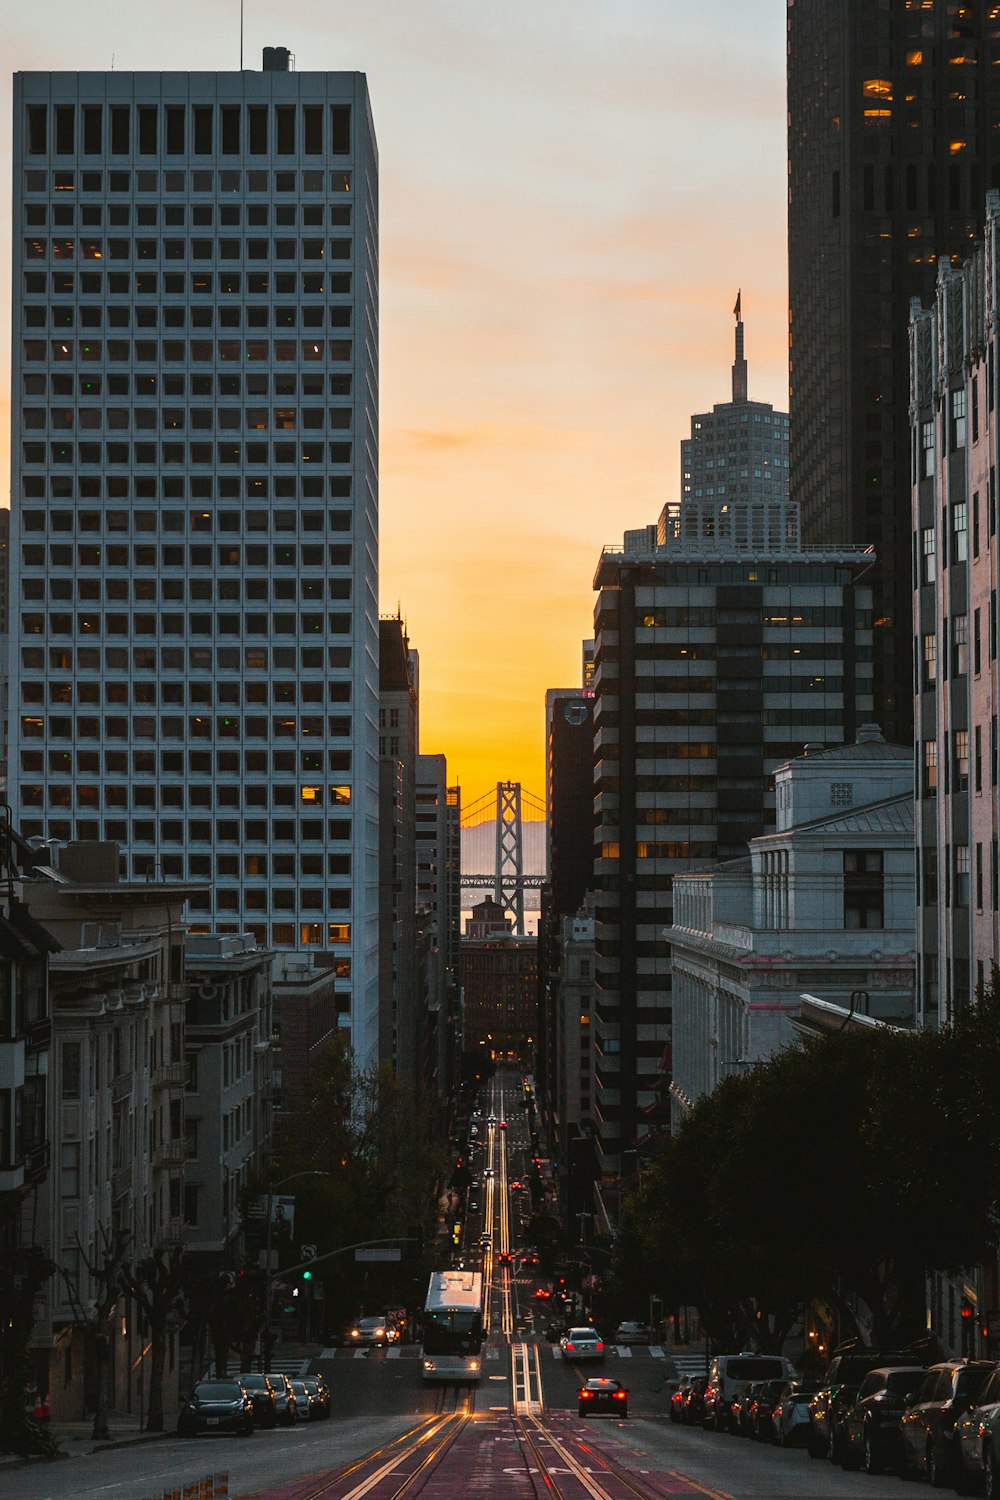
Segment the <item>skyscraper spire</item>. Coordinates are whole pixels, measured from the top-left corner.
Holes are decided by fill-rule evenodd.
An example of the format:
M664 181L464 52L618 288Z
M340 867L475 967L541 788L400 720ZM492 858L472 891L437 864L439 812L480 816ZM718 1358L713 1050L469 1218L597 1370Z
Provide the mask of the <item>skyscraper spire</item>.
M736 319L735 340L735 357L732 369L732 402L745 402L748 398L748 385L747 364L744 354L744 328L741 307L741 289L739 289L734 309L734 315Z

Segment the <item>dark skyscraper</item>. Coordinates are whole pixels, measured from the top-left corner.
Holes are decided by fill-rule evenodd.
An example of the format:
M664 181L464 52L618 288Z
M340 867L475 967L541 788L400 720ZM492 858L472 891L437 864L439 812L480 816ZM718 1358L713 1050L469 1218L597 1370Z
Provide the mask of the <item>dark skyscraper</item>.
M933 299L938 257L963 260L981 231L986 189L1000 185L1000 5L917 0L788 0L788 100L790 350L790 495L800 504L805 544L872 544L878 556L875 583L875 714L889 740L908 742L912 732L911 566L908 319L910 298Z

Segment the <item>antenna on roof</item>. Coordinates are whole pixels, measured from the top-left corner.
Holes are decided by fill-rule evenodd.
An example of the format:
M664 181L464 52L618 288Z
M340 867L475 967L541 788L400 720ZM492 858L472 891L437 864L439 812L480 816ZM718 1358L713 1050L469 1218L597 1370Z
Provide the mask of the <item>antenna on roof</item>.
M243 72L244 58L244 0L240 0L240 71Z

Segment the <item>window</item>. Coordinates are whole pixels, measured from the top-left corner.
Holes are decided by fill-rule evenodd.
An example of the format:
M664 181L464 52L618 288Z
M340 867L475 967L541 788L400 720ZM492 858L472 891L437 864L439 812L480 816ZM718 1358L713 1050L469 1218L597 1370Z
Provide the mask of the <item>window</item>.
M883 855L881 850L865 851L844 851L843 858L844 882L844 928L850 930L884 927L884 892Z
M936 539L934 527L929 527L921 529L921 542L922 564L921 578L923 583L934 583L936 575Z
M954 731L953 739L955 791L964 791L968 789L969 771L969 731L964 729Z
M958 676L965 675L968 670L968 616L963 613L953 616L952 621L952 676Z
M954 846L954 862L953 905L957 907L965 907L969 906L970 888L970 851L968 845L959 844Z
M937 677L936 652L936 634L932 632L923 635L923 685L925 689L934 685Z
M954 450L965 445L966 439L966 426L967 398L966 391L962 389L951 392L950 449Z
M920 437L921 441L921 458L919 478L928 478L933 476L935 471L934 425L933 421L921 423Z
M968 554L968 508L965 502L954 503L952 510L952 562L962 562L967 560Z

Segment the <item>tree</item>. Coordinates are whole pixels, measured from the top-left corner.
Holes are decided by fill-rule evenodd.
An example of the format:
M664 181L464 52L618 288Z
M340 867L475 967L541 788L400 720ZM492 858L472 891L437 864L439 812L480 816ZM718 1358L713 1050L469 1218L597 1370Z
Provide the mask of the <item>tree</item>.
M94 1299L84 1303L78 1278L63 1270L63 1275L76 1326L80 1328L93 1355L95 1374L95 1404L92 1441L106 1441L110 1438L107 1417L110 1402L111 1366L112 1352L110 1322L122 1291L122 1273L129 1237L128 1232L122 1229L98 1226L95 1248L89 1253L84 1251L78 1237L77 1244L94 1289Z
M877 1344L911 1339L922 1331L923 1283L928 1270L956 1271L983 1258L997 1242L1000 1127L989 1101L1000 1061L1000 1005L993 985L973 1008L940 1034L851 1029L782 1052L701 1100L677 1135L665 1141L632 1209L640 1260L672 1299L696 1304L714 1339L778 1348L799 1304L818 1297L838 1309L846 1326ZM978 1171L960 1171L961 1161L978 1163Z
M185 1273L182 1249L177 1247L168 1250L156 1250L135 1263L123 1260L120 1269L120 1285L140 1307L148 1327L150 1339L150 1376L149 1407L146 1425L148 1431L160 1432L164 1430L163 1395L163 1376L170 1329L173 1320L183 1314Z

